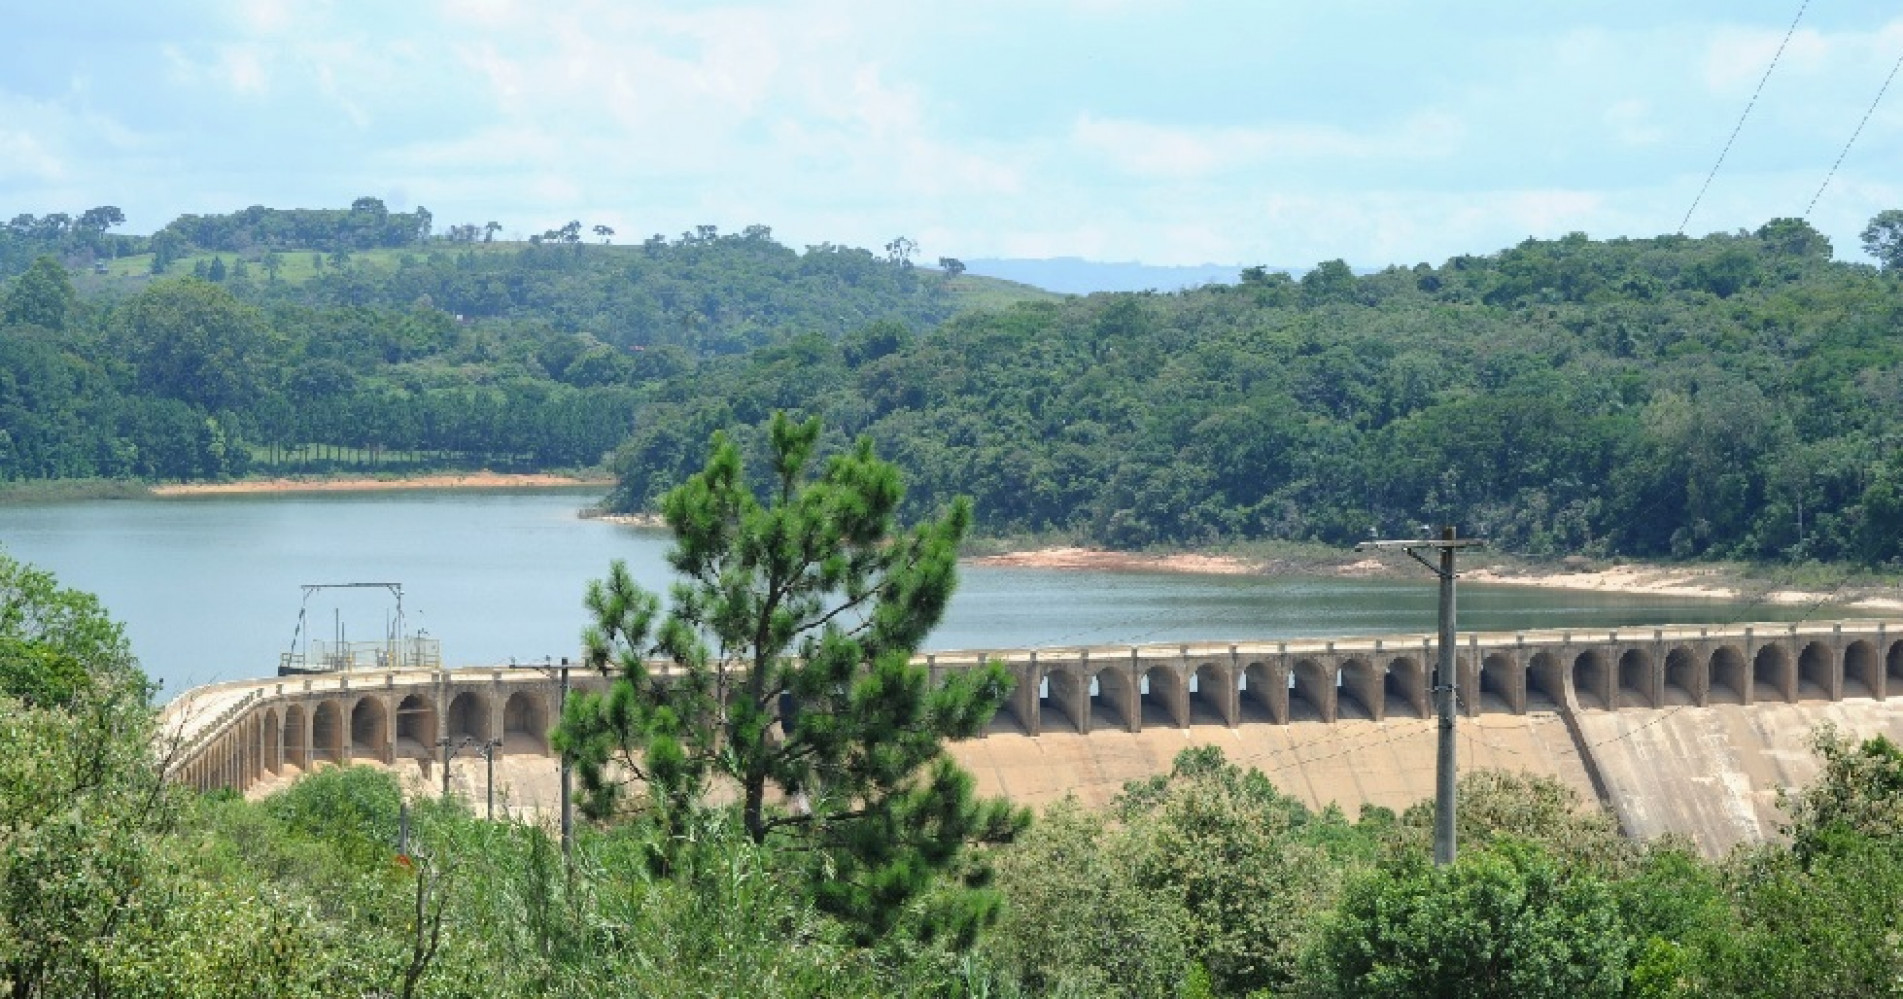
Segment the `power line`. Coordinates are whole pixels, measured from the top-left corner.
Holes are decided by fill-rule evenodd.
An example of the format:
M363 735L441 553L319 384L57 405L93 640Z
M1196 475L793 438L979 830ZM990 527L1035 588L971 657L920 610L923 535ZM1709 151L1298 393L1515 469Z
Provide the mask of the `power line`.
M1699 190L1678 229L1678 234L1682 235L1692 216L1722 165L1726 157L1793 35L1808 5L1808 0L1803 0L1799 9L1752 96L1745 107L1705 181Z
M1808 219L1812 211L1825 192L1845 158L1883 98L1898 73L1899 69L1903 69L1903 53L1896 62L1853 132L1825 177L1823 182L1805 210L1804 218Z

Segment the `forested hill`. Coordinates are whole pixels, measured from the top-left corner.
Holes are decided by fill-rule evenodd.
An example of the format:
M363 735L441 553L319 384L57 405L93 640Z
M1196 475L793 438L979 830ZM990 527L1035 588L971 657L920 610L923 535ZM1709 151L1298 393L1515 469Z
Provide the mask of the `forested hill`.
M474 464L521 469L590 466L614 450L620 507L643 508L700 464L710 432L725 427L750 440L775 408L825 416L834 445L866 432L903 468L917 512L969 493L988 533L1054 532L1117 547L1288 537L1343 543L1446 521L1520 551L1891 561L1903 554L1903 214L1880 214L1865 240L1887 269L1834 261L1826 238L1797 219L1707 238L1530 241L1497 253L1360 275L1334 260L1301 277L1251 267L1236 286L1068 299L910 262L908 240L881 254L827 244L793 251L760 226L727 235L710 228L622 247L583 241L578 221L523 244L490 244L474 225L423 239L424 221L361 200L347 212L239 212L167 228L194 241L163 261L148 237L109 236L118 209L9 223L0 258L48 248L0 288L0 480L74 477L213 478L264 472L407 469ZM288 247L298 225L329 232L329 250Z
M643 507L693 469L711 429L737 426L750 439L774 407L821 414L840 439L865 432L904 469L913 506L922 509L971 493L985 531L1061 531L1114 547L1306 537L1340 543L1447 522L1516 550L1672 556L1812 557L1882 563L1903 551L1903 270L1831 262L1828 241L1799 220L1777 220L1750 234L1598 241L1579 236L1358 277L1339 261L1321 265L1300 280L1253 268L1242 284L1173 294L1104 295L960 316L920 337L895 328L834 343L815 337L736 359L712 359L655 387L634 437L618 452L620 506Z
M390 213L376 199L361 199L347 211L287 211L257 208L222 216L187 216L146 238L110 234L124 216L115 208L15 219L0 231L0 263L20 271L0 286L0 481L82 477L190 479L316 471L399 471L451 466L539 469L595 466L629 434L649 387L693 369L702 354L738 353L811 335L831 340L880 321L911 332L929 329L967 303L1053 297L1033 289L911 264L909 241L895 241L885 254L827 244L795 252L758 225L729 236L705 226L671 240L656 235L633 247L581 242L578 221L522 244L489 243L475 226L452 226L453 238L426 238L428 213Z

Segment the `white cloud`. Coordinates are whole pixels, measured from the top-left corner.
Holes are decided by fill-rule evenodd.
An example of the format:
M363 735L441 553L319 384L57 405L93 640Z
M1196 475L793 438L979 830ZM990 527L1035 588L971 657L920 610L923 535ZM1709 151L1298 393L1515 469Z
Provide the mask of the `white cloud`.
M1270 162L1298 160L1416 160L1447 157L1459 148L1465 132L1462 122L1451 114L1421 111L1387 130L1357 132L1338 127L1307 124L1191 129L1138 121L1101 118L1088 114L1081 116L1071 130L1071 139L1087 154L1101 155L1122 170L1137 176L1182 179L1243 170Z
M1719 30L1706 46L1703 63L1703 75L1707 89L1720 94L1746 96L1755 89L1782 44L1784 49L1771 79L1781 74L1802 75L1827 65L1831 44L1817 31L1801 27L1792 34L1788 43L1784 42L1785 31L1729 27Z
M1666 138L1667 132L1658 122L1648 101L1637 98L1618 101L1606 109L1603 119L1615 138L1626 146L1649 146L1658 144Z
M66 172L60 158L46 148L39 138L25 131L0 129L0 183L27 181L51 182L61 180Z
M220 63L221 75L232 91L244 96L254 97L263 95L269 87L261 53L256 48L249 46L229 46L222 51Z

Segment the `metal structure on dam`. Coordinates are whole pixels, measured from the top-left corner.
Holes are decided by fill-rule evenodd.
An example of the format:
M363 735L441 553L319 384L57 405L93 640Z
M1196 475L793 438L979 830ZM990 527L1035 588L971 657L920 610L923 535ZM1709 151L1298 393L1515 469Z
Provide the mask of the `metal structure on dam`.
M1139 732L1157 727L1326 725L1347 719L1424 719L1430 712L1429 677L1436 650L1431 635L1253 643L1154 645L938 653L917 658L937 676L994 659L1004 662L1018 682L999 722L1032 737L1047 733ZM1600 712L1680 706L1789 704L1903 697L1903 620L1851 620L1831 622L1464 634L1457 650L1458 697L1464 715L1554 713L1568 718ZM363 670L215 684L188 692L166 707L161 726L172 778L197 789L245 789L262 780L352 761L436 760L444 747L499 741L502 755L548 755L548 729L559 716L559 682L539 669L470 667L453 669ZM607 679L577 667L574 688L604 690Z

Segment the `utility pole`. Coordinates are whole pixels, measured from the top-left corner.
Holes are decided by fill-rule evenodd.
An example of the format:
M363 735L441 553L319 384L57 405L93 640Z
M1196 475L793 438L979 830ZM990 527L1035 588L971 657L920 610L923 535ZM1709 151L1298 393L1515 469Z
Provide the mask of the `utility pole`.
M560 826L561 842L565 864L572 875L573 829L572 812L572 781L570 760L564 753L560 760ZM543 671L545 676L552 669L559 678L558 715L565 718L567 701L570 688L570 659L562 656L558 667L554 664L551 656L545 656L543 664L519 663L512 657L509 662L509 667L525 666Z
M565 752L560 759L560 783L561 839L565 865L572 874L573 829L572 816L571 763ZM559 710L564 719L566 714L566 704L570 687L568 657L563 656L560 663Z
M1431 682L1439 716L1438 729L1434 860L1437 866L1452 864L1455 858L1456 712L1457 673L1455 666L1456 641L1455 554L1458 549L1485 544L1481 539L1456 539L1453 526L1445 526L1439 539L1369 541L1355 545L1355 551L1398 548L1434 572L1440 578L1437 662ZM1434 549L1439 551L1439 565L1430 562L1419 554L1419 549Z
M444 799L448 798L450 791L450 765L453 751L452 746L452 740L445 734L443 737L439 738L438 743L442 748L443 753L441 782L442 788L441 794Z
M494 816L494 760L495 752L500 744L500 740L490 739L484 743L484 753L486 761L486 820L493 821Z

